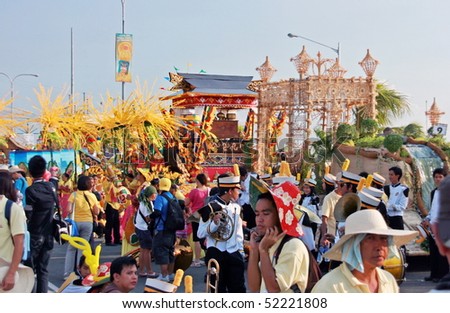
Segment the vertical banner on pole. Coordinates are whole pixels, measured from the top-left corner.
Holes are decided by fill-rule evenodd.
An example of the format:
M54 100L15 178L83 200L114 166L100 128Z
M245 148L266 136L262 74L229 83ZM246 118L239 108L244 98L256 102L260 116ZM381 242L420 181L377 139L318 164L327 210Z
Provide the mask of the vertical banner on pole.
M132 81L130 67L131 69L132 52L133 48L132 35L130 34L116 33L116 42L115 46L116 56L115 61L116 59L115 82L126 82L130 83Z

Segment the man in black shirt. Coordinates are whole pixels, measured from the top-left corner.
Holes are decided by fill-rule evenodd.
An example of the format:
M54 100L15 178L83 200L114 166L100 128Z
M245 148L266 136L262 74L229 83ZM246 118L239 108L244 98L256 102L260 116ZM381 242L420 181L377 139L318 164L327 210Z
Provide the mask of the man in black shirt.
M56 194L52 183L46 182L43 178L46 168L46 160L41 156L37 155L30 159L28 165L29 171L33 179L33 183L26 190L26 212L28 219L28 229L30 233L31 241L30 245L31 255L31 265L36 275L36 284L34 292L39 293L48 293L48 272L47 268L49 263L51 251L54 243L53 235L53 225L52 223L54 210L56 202Z

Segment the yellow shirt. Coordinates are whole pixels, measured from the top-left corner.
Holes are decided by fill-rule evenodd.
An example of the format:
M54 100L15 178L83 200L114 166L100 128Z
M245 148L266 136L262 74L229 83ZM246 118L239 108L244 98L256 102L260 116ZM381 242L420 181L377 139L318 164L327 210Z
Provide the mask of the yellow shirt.
M281 237L269 250L269 256L272 261L272 265L276 273L276 279L282 293L291 293L294 291L289 288L296 283L303 292L306 288L308 278L309 264L309 255L306 246L302 243L300 239L296 239L294 238L286 242L283 247L276 263L273 257L282 239ZM267 292L264 280L262 277L260 292Z
M312 290L312 293L370 293L369 286L366 284L361 282L353 275L345 262L344 261L341 265L325 275L318 281ZM378 293L399 293L399 288L397 282L392 274L380 268L376 268L379 284L378 289Z
M9 228L8 223L5 216L5 207L7 200L6 196L2 196L0 200L0 257L6 261L11 262L13 254L14 249L14 245L11 236L25 233L26 217L23 208L15 203L13 203L11 207L10 224Z
M327 233L335 235L336 233L336 221L334 215L334 209L336 204L341 197L340 195L339 195L334 191L325 196L325 197L323 201L322 208L322 216L326 216L328 218L327 225Z
M72 219L78 222L93 222L92 211L95 205L99 206L99 202L95 196L91 191L76 191L71 194L68 200L69 203L74 203L75 204L73 208L74 215L71 214Z

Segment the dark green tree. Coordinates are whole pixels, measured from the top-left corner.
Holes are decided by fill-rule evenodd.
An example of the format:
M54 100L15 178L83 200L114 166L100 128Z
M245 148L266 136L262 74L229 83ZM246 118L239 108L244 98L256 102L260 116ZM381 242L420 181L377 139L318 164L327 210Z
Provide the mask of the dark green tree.
M386 126L392 124L392 121L401 117L405 114L410 112L410 106L406 96L401 94L397 90L391 89L384 83L377 82L376 89L377 94L376 99L376 105L377 113L376 120L380 126ZM356 120L355 124L357 131L360 131L361 126L361 122L365 119L369 118L367 112L368 106L360 106L355 109L354 112Z
M406 126L403 131L403 135L408 137L417 138L421 138L425 137L425 134L422 128L422 126L416 123L411 123Z

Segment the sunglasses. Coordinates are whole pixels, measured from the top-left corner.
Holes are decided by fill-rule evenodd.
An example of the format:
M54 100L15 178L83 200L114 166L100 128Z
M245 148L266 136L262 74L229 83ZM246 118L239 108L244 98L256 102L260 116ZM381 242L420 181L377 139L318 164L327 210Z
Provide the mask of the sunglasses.
M341 188L345 186L347 184L345 183L338 183L339 187L341 187Z

